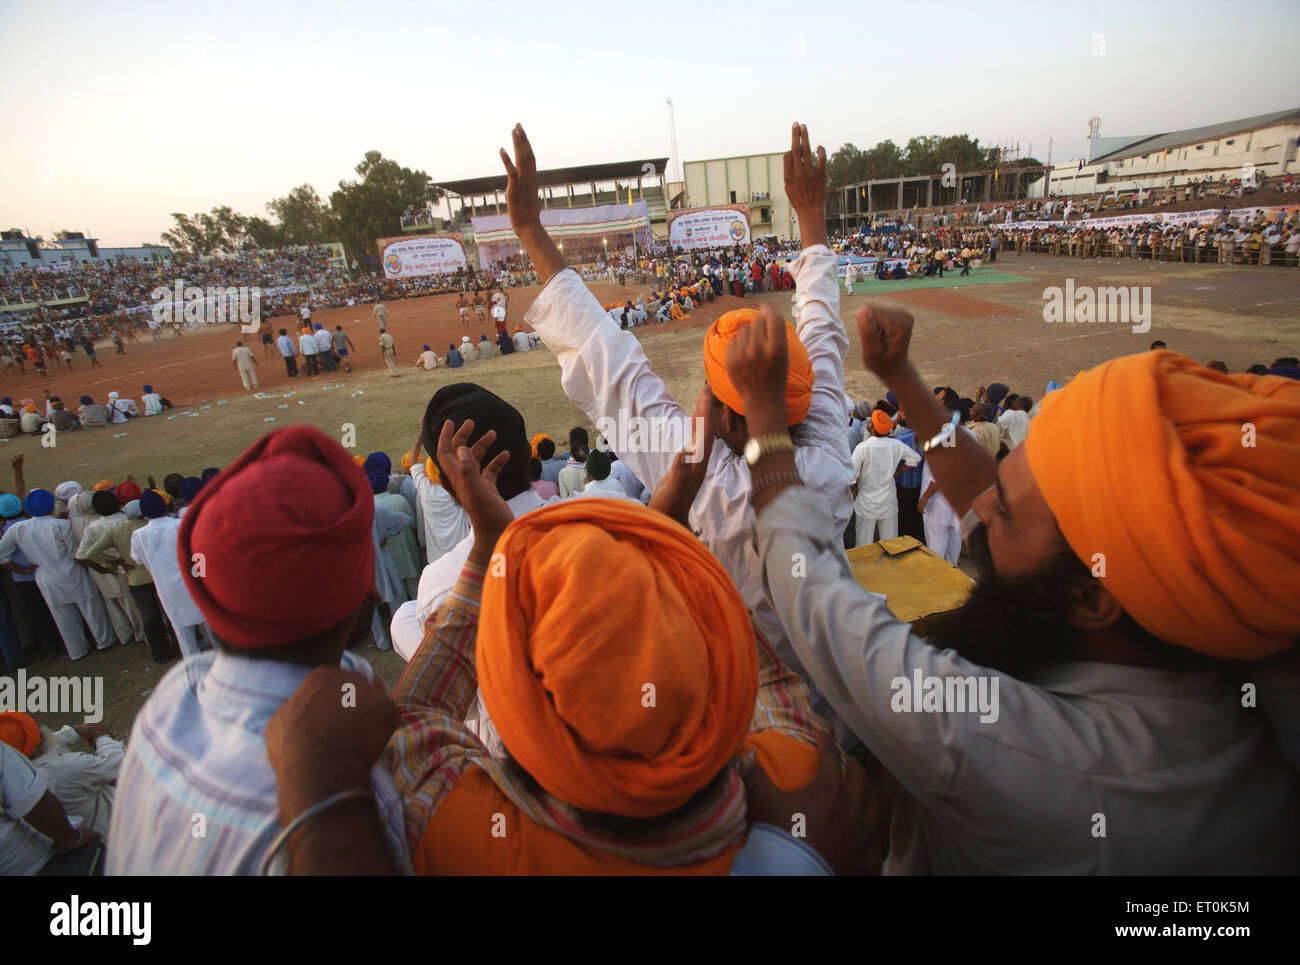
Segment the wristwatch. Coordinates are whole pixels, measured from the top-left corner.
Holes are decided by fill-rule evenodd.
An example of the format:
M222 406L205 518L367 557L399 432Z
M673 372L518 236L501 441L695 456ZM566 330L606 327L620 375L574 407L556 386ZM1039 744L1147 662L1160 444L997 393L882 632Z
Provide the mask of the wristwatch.
M750 438L746 443L743 450L744 457L748 465L752 467L763 457L782 450L793 452L794 445L788 434L769 434Z

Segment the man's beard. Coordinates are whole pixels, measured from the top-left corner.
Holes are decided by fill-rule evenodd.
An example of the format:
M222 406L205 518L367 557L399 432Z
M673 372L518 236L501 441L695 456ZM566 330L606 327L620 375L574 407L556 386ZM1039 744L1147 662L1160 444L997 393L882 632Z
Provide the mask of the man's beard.
M999 577L993 567L985 526L981 523L968 537L968 546L978 570L978 579L967 601L931 634L930 643L942 649L951 649L972 663L1024 679L1038 668L1070 660L1077 644L1077 633L1065 616L1077 597L1076 586L1090 578L1090 572L1066 544L1046 565L1031 575L1010 580Z

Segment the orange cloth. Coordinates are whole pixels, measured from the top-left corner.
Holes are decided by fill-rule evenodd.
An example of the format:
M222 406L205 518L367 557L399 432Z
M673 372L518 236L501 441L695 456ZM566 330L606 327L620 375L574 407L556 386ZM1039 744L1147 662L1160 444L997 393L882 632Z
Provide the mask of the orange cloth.
M29 758L40 744L40 731L36 720L30 714L15 712L0 713L0 741L13 747Z
M172 496L163 490L154 489L152 491L162 498L167 506L171 506Z
M743 404L726 371L726 359L727 347L740 329L761 318L759 310L737 309L725 313L715 321L706 334L704 344L704 361L706 378L716 398L737 413L744 415ZM814 376L808 354L794 327L786 322L789 357L789 369L786 382L787 424L791 426L803 421L810 407Z
M494 565L485 583L477 645L479 691L499 735L511 755L553 796L583 809L640 818L671 812L708 784L741 746L754 709L758 672L754 633L742 598L722 566L687 529L638 504L609 500L578 500L539 508L510 524L495 549L506 562L502 576ZM628 607L627 599L654 599L654 608Z
M359 467L364 467L365 456L361 454L356 454L353 458L354 463Z
M23 411L29 413L36 413L38 408L33 404L28 404L23 407Z
M403 454L401 461L402 468L405 472L409 473L414 461L408 451L407 453Z
M426 458L425 469L426 475L430 481L435 483L440 484L440 474L437 466L430 456Z
M532 458L539 458L538 446L541 440L548 440L555 441L548 434L542 433L537 433L531 439L531 454Z
M1291 647L1300 632L1300 384L1279 376L1223 375L1173 351L1150 351L1113 360L1078 376L1045 397L1024 443L1030 468L1070 547L1090 567L1104 554L1105 586L1140 625L1160 639L1221 659L1259 659Z
M99 492L109 490L114 487L114 483L110 480L106 479L102 479L94 484L92 491L95 492Z
M892 420L888 414L882 410L876 409L871 414L871 423L876 432L881 435L887 435L893 430L893 424Z

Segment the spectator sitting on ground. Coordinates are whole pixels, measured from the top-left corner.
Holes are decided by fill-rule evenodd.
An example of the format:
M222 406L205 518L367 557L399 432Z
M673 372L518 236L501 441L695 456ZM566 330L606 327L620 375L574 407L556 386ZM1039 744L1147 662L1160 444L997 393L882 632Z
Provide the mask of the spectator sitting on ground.
M108 425L108 410L106 406L94 402L91 396L85 395L80 398L80 406L78 413L82 426L86 428L103 427Z
M143 385L142 400L144 407L144 416L161 414L164 409L169 409L173 407L173 403L154 391L152 385Z

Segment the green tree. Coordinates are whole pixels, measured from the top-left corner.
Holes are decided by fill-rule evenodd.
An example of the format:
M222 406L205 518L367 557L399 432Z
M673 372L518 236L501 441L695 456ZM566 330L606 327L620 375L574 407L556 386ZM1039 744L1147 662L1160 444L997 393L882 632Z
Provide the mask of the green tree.
M400 217L410 208L421 208L442 198L442 191L433 185L430 178L425 172L404 167L373 150L366 152L363 160L355 169L361 181L342 181L330 197L331 224L335 237L343 243L350 257L358 259L375 254L375 239L401 234Z
M828 187L837 188L866 179L866 171L865 158L863 152L851 143L845 143L842 147L835 151L827 161Z
M872 148L864 153L865 170L864 179L873 179L897 177L903 173L902 164L903 158L899 147L891 141L887 139L878 143Z
M295 245L314 244L329 240L327 233L331 217L330 210L310 184L304 184L294 188L285 196L268 202L266 206L278 223L280 244ZM259 243L256 247L268 247Z

